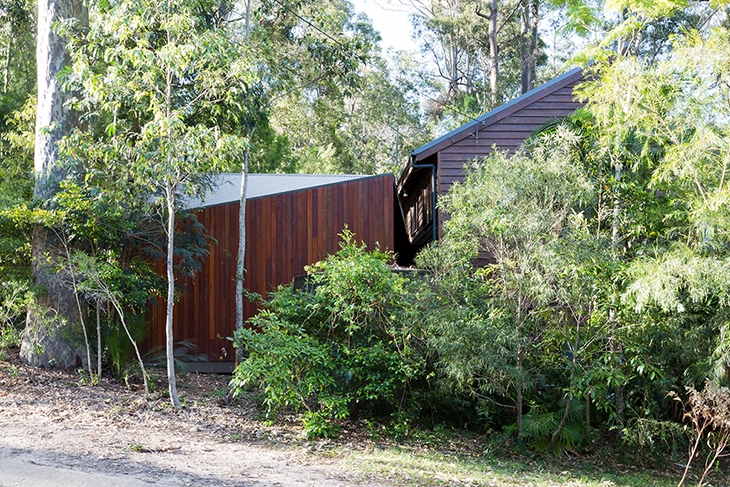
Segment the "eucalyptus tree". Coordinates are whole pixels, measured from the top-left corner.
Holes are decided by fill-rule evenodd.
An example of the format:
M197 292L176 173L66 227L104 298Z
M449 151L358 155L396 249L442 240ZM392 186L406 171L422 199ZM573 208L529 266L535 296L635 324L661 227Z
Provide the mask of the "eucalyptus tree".
M64 24L73 29L84 29L88 22L88 13L84 2L77 0L48 0L37 3L37 99L34 155L35 177L34 197L47 203L57 191L59 182L64 179L64 172L58 161L58 141L76 127L78 120L77 113L67 108L71 94L63 89L60 75L70 59L66 46L66 39L54 29L54 25ZM41 225L36 225L33 236L33 273L35 284L44 288L44 293L29 310L27 323L20 355L27 364L48 366L54 364L71 367L75 366L78 353L75 347L62 338L62 330L66 322L77 323L79 319L73 298L54 276L54 257L52 235Z
M342 0L324 0L311 5L301 2L273 3L281 13L273 23L263 18L252 32L252 44L264 35L271 50L267 67L272 79L269 90L271 126L278 135L286 136L296 171L330 173L334 172L365 173L381 172L400 166L417 138L424 132L419 119L416 91L409 80L390 70L377 47L378 35L365 17L356 15L350 3Z
M449 125L458 125L512 98L515 94L524 93L536 86L538 79L538 66L545 63L539 26L547 11L555 9L554 4L537 0L414 0L390 0L395 4L410 11L416 32L415 37L420 41L422 53L427 61L420 75L432 81L434 87L429 104L433 119L438 120L444 117Z
M308 96L318 89L304 88L304 93L294 93L274 102L271 118L272 123L280 132L287 133L293 155L297 160L297 170L308 173L348 173L371 174L387 172L396 172L402 168L410 151L425 140L427 133L420 119L415 87L396 74L396 79L391 79L394 73L381 58L373 56L366 65L357 66L360 77L345 88L341 87L327 88L325 94Z
M209 173L243 158L247 139L242 127L250 116L249 103L255 88L250 53L241 46L234 32L227 28L224 15L217 15L219 5L181 0L133 2L123 0L103 5L93 12L89 33L74 44L74 61L69 82L78 82L82 95L75 104L85 115L92 130L77 136L81 143L104 150L111 149L117 158L117 162L134 182L138 198L151 200L158 209L159 222L166 235L165 249L167 281L166 339L167 369L171 401L176 408L181 407L177 394L173 355L173 318L175 295L176 216L190 195L203 196L210 184Z

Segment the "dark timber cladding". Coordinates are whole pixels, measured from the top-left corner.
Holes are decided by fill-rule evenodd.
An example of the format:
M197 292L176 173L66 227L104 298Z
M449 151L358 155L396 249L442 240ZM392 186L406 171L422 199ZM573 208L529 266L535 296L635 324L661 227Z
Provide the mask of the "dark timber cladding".
M495 148L515 152L527 139L548 122L572 113L584 105L574 98L574 88L583 78L582 69L574 69L431 142L413 151L408 165L402 173L397 186L398 195L405 221L410 247L408 251L400 250L402 255L412 255L424 245L434 239L433 224L437 224L436 238L440 237L443 218L434 208L431 186L435 184L436 196L445 195L454 182L464 180L464 162L488 155ZM433 184L431 177L431 170L436 170Z
M246 275L243 288L264 296L270 291L304 273L304 266L312 264L337 251L341 233L345 225L371 249L378 245L383 249L394 249L394 183L393 174L373 176L250 175L246 212L247 246L245 260ZM204 207L197 212L198 219L217 241L201 271L194 278L177 281L182 296L175 305L174 326L175 341L194 339L200 353L206 354L211 361L234 361L234 352L227 337L232 336L235 325L235 278L238 243L238 201L217 202L235 197L241 184L233 182L205 200ZM148 347L164 344L165 302L159 302L151 307L151 323L147 343ZM258 307L245 300L244 320L255 314ZM158 272L165 272L161 262Z

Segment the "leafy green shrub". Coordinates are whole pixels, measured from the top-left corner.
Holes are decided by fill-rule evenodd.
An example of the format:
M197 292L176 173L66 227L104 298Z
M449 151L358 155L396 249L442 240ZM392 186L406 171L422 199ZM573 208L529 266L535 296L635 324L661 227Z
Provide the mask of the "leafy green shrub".
M24 281L11 280L0 282L0 349L16 346L19 346L28 306L32 303L32 292L28 283Z
M662 458L667 452L671 452L672 457L678 457L687 444L684 425L675 421L658 420L651 418L639 418L630 422L622 431L622 441L636 452L646 452L657 458Z
M585 416L585 403L576 399L571 400L566 421L561 427L561 422L565 412L566 399L562 399L557 405L559 409L551 410L541 405L533 404L529 412L523 415L523 433L525 441L533 450L543 452L551 450L555 453L562 453L568 451L573 451L582 444L585 439L585 432L586 428L583 420ZM516 424L512 424L504 429L505 434L515 436L517 432ZM557 430L557 434L553 442L552 438Z
M249 357L239 365L232 380L233 389L239 392L246 386L255 385L261 389L268 414L275 415L283 409L307 410L304 421L309 435L330 436L336 432L334 422L354 415L398 412L414 407L408 387L424 376L425 359L417 321L414 317L408 291L408 279L392 272L388 264L393 255L379 250L366 251L365 246L356 244L352 233L345 229L338 253L309 268L313 291L307 292L283 286L273 294L265 309L249 321L250 328L236 332L234 340L236 346L245 348Z

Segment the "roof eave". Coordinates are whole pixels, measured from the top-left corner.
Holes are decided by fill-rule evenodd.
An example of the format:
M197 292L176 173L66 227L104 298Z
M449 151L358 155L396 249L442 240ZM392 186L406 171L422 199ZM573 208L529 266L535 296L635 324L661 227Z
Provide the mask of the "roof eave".
M441 150L460 141L470 135L475 127L484 128L501 120L515 111L521 105L528 101L535 102L551 94L565 86L583 77L583 68L575 68L547 82L471 121L437 139L422 146L412 151L409 164L420 161Z

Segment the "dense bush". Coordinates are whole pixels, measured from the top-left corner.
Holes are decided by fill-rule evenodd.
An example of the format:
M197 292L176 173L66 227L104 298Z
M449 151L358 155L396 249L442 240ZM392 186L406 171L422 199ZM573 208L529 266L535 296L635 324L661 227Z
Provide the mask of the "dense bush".
M249 322L250 327L235 333L235 345L246 349L248 356L235 371L232 384L237 392L249 385L259 386L269 415L275 415L284 408L306 409L305 426L310 435L330 435L337 429L333 420L362 415L384 414L409 415L417 406L413 400L412 386L426 377L426 358L419 321L416 317L408 279L392 271L388 264L393 255L377 250L367 252L364 245L357 244L352 233L345 229L339 252L309 268L311 293L284 286L273 294L265 309Z

